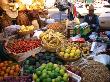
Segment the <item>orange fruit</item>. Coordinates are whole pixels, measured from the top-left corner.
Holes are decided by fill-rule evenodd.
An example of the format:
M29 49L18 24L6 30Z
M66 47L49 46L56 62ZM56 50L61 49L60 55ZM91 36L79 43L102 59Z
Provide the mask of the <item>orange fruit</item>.
M12 66L11 69L14 70L15 68L15 66Z
M10 70L9 74L12 75L14 74L14 70Z
M0 80L3 80L3 77L0 76Z
M3 76L4 76L5 72L3 71L1 71L0 75Z
M6 69L6 73L9 73L10 71L10 69Z
M2 70L5 71L6 69L6 67L2 67Z
M15 72L19 72L20 70L20 68L18 66L15 70Z
M17 68L21 67L17 64L17 65L14 66Z
M4 63L0 63L0 68L4 66Z

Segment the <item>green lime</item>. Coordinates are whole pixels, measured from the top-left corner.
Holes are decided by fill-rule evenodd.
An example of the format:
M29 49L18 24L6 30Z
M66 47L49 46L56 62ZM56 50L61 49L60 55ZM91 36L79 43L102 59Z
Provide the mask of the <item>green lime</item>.
M63 77L63 80L66 82L68 82L68 78L67 77Z
M42 82L47 82L47 79L43 79Z
M53 63L50 62L46 65L48 65L48 67L53 68Z
M68 74L66 73L62 76L68 78Z
M43 73L47 73L47 70L45 69L41 72Z
M54 73L51 73L50 77L53 79L54 77Z
M60 82L62 79L62 77L60 76L56 77L59 78Z
M39 77L41 75L41 71L36 71L36 73Z
M36 71L41 71L41 69L39 68L37 68Z
M47 71L47 72L49 76L52 72L51 71Z
M47 73L43 73L42 76L43 79L47 78Z
M48 67L48 71L51 71L53 69L50 67Z
M55 70L56 72L60 72L60 68L58 66Z
M56 80L55 78L56 82L60 82L60 78L56 78Z
M54 75L55 78L60 75L58 72L55 72Z
M65 70L67 69L63 66L61 66L61 69Z
M52 79L52 82L56 82L56 80L54 79Z
M46 64L43 64L41 65L46 67Z
M63 69L61 69L60 72L61 75L64 75L65 74L65 70Z
M47 78L47 82L52 82L52 79L51 78Z
M41 67L42 71L45 67L45 65L41 65L40 69Z
M39 77L37 80L36 78L36 82L40 82L40 81Z
M54 66L55 68L60 67L56 64L54 64Z

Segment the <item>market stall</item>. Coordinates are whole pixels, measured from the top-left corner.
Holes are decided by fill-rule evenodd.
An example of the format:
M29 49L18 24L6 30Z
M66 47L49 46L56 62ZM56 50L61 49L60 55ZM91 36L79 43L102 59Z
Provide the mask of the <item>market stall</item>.
M45 15L48 15L47 11L44 10L43 7L39 6L37 8L39 9L35 9L35 5L30 2L31 4L24 5L21 10L19 4L18 15L15 19L16 19L17 25L12 25L11 23L8 25L4 26L4 28L1 34L0 35L0 82L53 82L110 82L110 69L108 69L110 65L110 51L108 46L110 45L110 40L105 32L101 32L99 38L96 33L92 33L92 35L88 36L88 34L90 31L89 25L86 23L79 24L79 20L77 24L74 20L74 22L69 23L64 20L65 21L55 21L50 19L49 22L44 25L43 25L47 20L41 23L41 19L43 20L42 18L48 19L49 18ZM72 28L70 33L70 28ZM4 24L2 23L2 25L6 25ZM38 5L38 2L34 2L37 3ZM23 3L26 1L22 2Z

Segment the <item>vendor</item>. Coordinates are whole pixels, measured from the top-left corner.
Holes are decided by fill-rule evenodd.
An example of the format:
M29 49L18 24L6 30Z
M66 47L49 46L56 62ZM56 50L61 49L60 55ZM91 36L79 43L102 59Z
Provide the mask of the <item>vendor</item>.
M99 30L99 21L98 16L94 14L94 6L92 5L90 5L88 11L89 9L89 14L87 14L84 18L84 22L87 22L89 24L92 31L93 33L93 31L96 32Z

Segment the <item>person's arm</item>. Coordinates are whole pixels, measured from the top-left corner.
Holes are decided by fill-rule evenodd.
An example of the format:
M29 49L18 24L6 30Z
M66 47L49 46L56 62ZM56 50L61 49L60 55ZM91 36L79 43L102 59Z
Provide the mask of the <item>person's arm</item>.
M96 28L96 31L100 30L99 29L99 20L97 15L96 17L96 23L92 25L92 26Z

